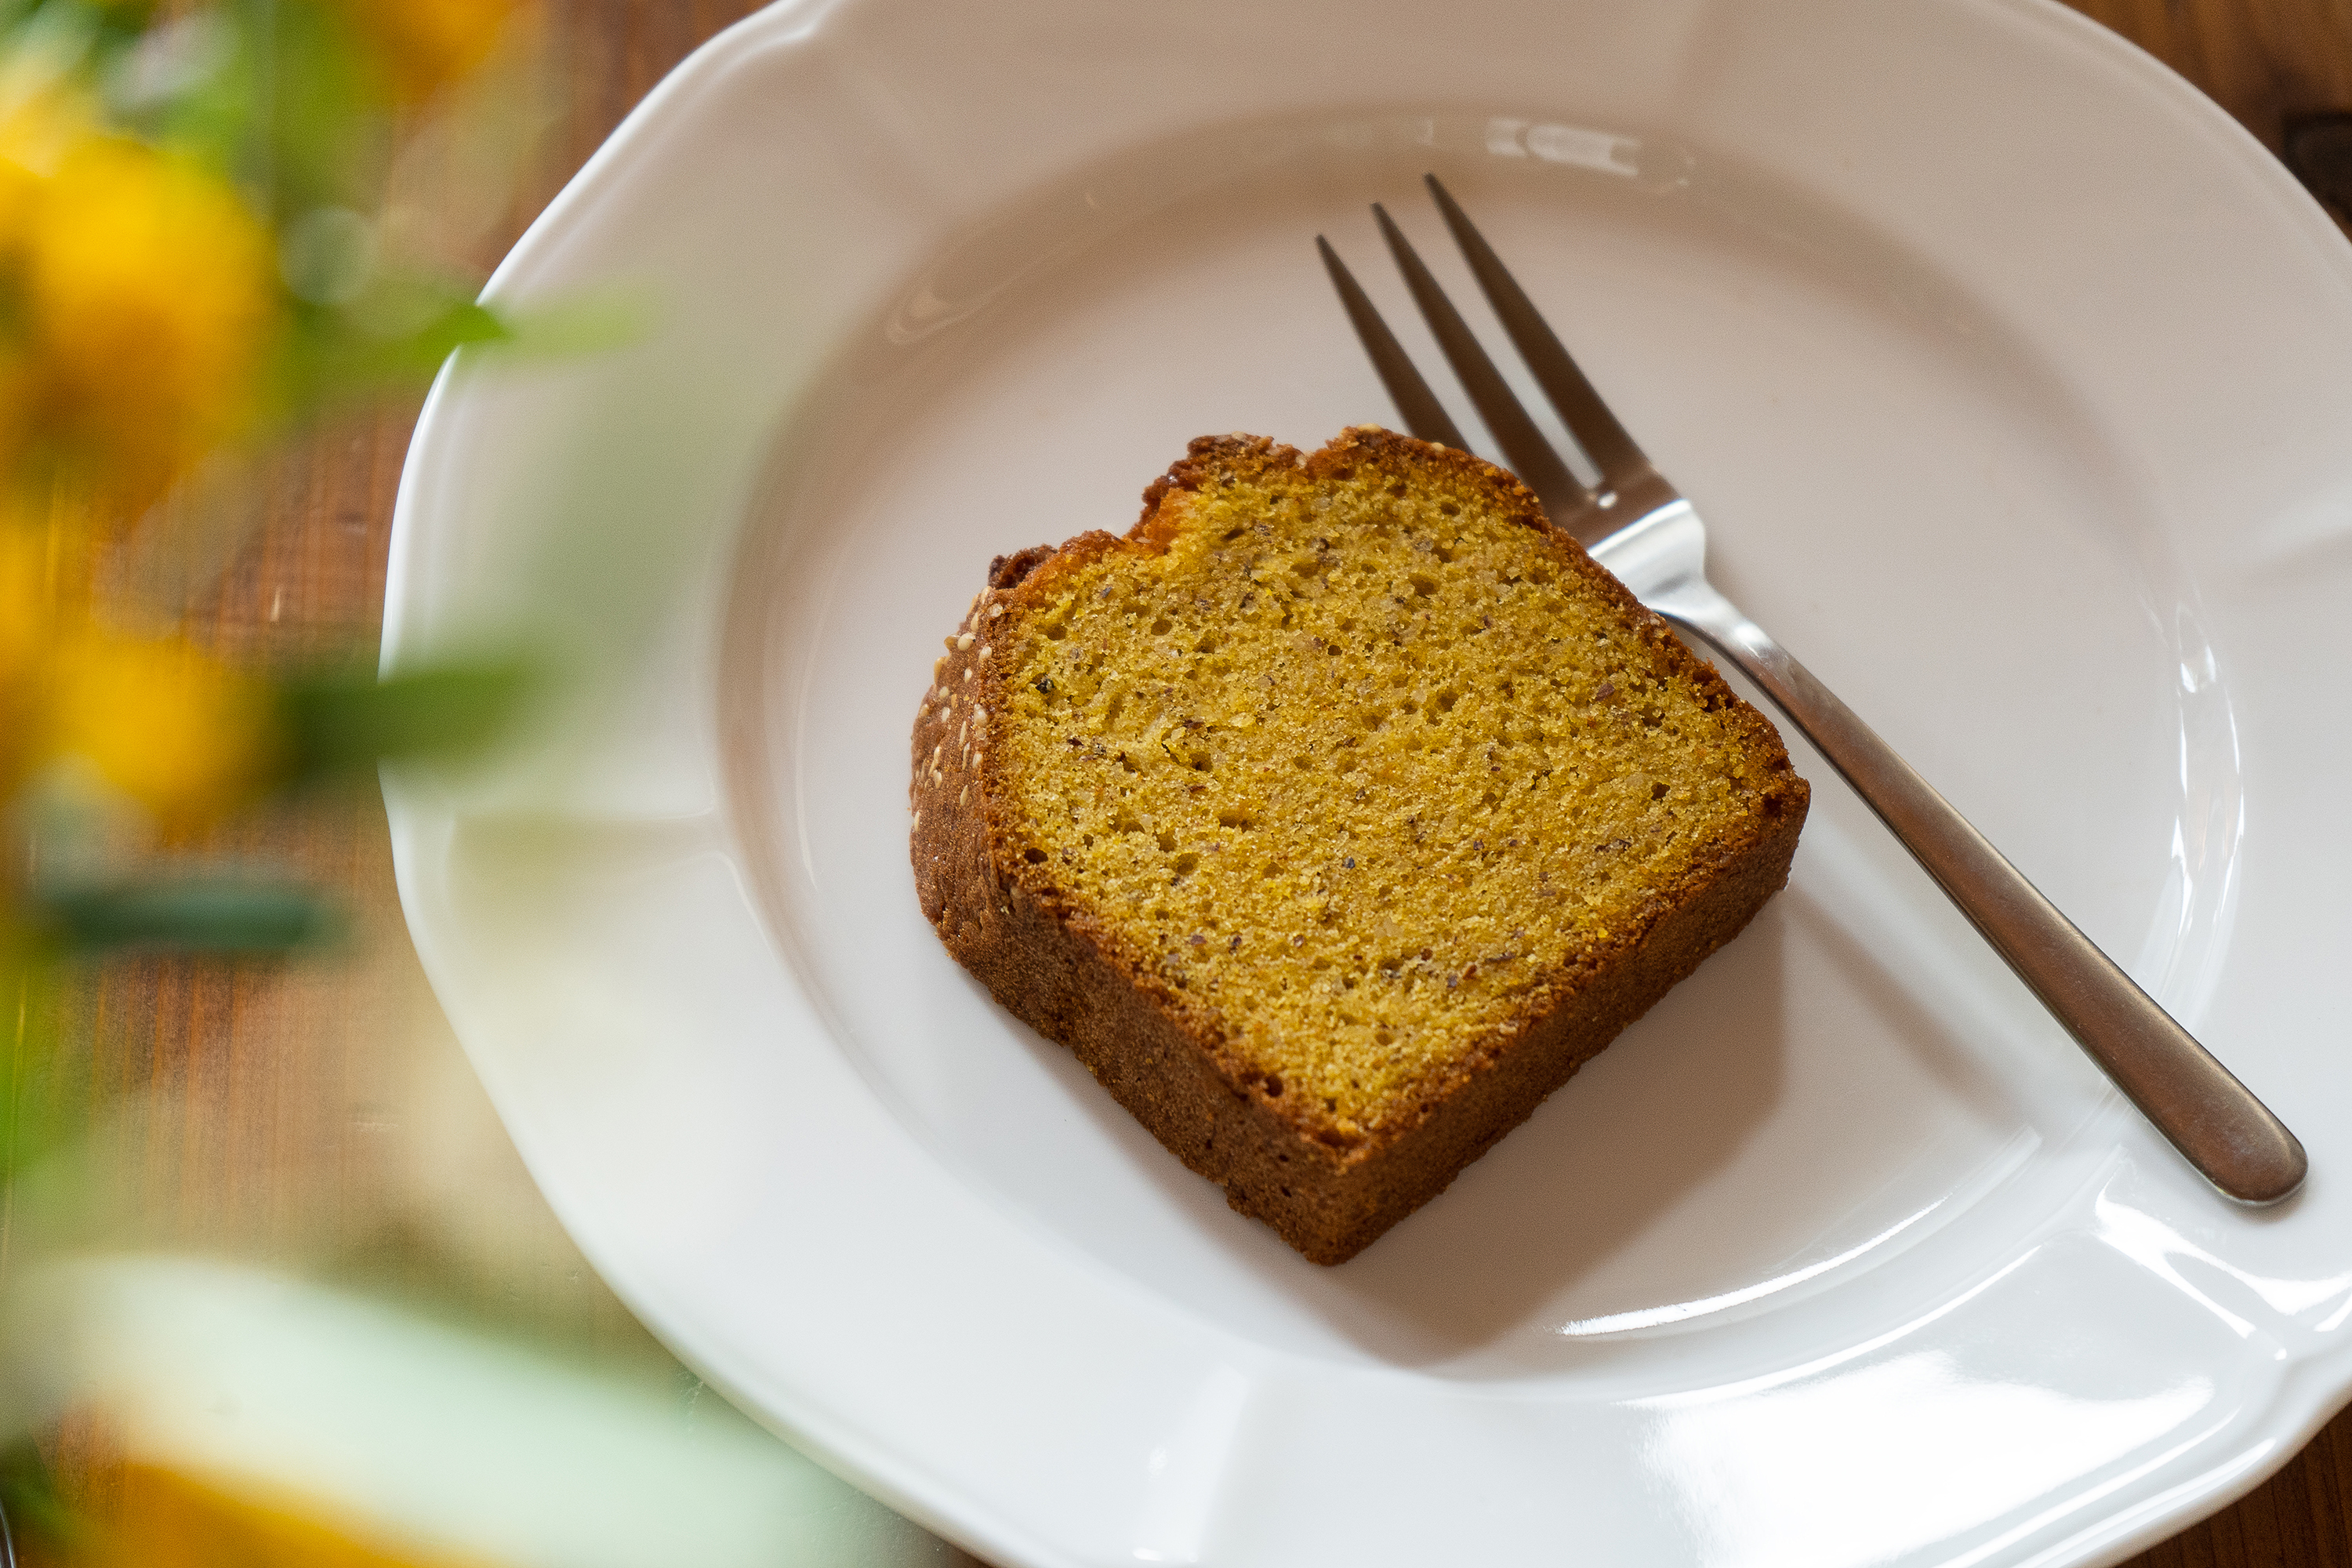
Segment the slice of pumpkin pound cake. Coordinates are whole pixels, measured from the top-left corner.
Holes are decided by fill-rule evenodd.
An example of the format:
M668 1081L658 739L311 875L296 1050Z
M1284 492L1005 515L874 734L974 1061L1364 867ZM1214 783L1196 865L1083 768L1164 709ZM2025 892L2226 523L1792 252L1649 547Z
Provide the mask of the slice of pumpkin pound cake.
M1098 531L1001 559L939 666L913 731L913 858L921 906L951 952L1017 1016L1068 1047L1180 1159L1315 1262L1342 1262L1433 1196L1748 921L1785 880L1810 796L1772 726L1546 517L1517 480L1474 457L1373 428L1356 428L1309 457L1254 437L1204 438L1146 494L1142 518L1124 539Z

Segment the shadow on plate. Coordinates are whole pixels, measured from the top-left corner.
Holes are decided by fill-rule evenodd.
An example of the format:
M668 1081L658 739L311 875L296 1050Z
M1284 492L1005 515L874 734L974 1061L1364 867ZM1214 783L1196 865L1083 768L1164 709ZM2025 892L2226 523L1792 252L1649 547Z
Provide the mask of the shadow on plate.
M1136 1159L1144 1175L1235 1265L1384 1362L1411 1366L1463 1358L1507 1337L1558 1326L1534 1321L1580 1278L1642 1237L1665 1212L1728 1162L1770 1111L1782 1091L1787 1045L1782 973L1785 917L1777 900L1741 935L1616 1040L1601 1059L1620 1058L1629 1070L1612 1073L1605 1118L1573 1101L1584 1084L1574 1079L1440 1195L1348 1263L1326 1269L1304 1261L1259 1222L1232 1213L1219 1189L1185 1169L1098 1089L1080 1102ZM1692 1026L1696 1020L1724 1016L1728 994L1753 1026L1735 1031ZM1014 1024L1033 1050L1055 1062L1070 1061L1063 1047Z

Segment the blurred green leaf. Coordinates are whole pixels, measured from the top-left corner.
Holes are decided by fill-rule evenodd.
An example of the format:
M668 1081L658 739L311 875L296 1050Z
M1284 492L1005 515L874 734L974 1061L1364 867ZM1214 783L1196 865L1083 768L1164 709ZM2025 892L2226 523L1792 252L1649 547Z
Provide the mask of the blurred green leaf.
M625 295L578 295L551 303L534 304L525 312L500 315L507 331L498 348L503 363L519 357L552 359L614 351L643 340L651 326L652 313L643 300Z
M63 1081L58 1065L59 1040L46 984L47 974L25 938L29 934L19 928L0 931L0 1187L19 1172L79 1133L79 1099Z
M232 139L215 149L239 180L261 195L273 221L323 205L366 205L391 156L390 105L340 6L270 0L229 0L222 7L242 38L237 68L223 77L223 94L244 108L244 119L223 121Z
M281 709L289 740L289 774L295 783L371 767L388 757L462 755L492 742L520 710L530 683L528 670L518 662L444 666L378 679L371 674L320 676L288 682L281 689Z
M509 340L514 334L503 317L477 302L467 301L449 310L417 333L412 341L413 350L422 357L430 357L436 368L440 360L464 346Z
M78 955L131 948L245 954L278 952L316 945L341 932L341 921L331 907L310 890L288 884L232 878L193 878L34 890L26 914L58 949Z
M86 1539L87 1529L59 1496L35 1441L24 1436L0 1451L0 1507L5 1507L13 1547L21 1554L47 1548L37 1561L50 1561L51 1554L76 1547Z
M306 411L389 385L419 384L430 379L452 353L467 346L509 342L516 332L502 314L472 300L473 287L440 279L389 279L347 307L298 306L292 315L295 330L287 344L286 373L289 403Z

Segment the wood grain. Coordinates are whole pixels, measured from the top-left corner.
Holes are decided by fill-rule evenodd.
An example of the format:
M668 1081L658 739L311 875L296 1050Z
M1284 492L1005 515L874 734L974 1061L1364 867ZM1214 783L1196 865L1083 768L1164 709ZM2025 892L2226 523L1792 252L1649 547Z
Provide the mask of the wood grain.
M2352 6L2342 0L2077 0L2074 7L2135 42L2205 91L2275 152L2281 147L2283 121L2290 115L2352 108Z
M297 965L148 961L109 967L70 1002L92 1047L83 1069L121 1106L118 1184L104 1223L118 1239L205 1247L404 1294L450 1297L560 1350L691 1384L583 1265L529 1184L438 1020L398 924L381 808L372 798L342 798L273 814L221 847L254 852L345 894L358 929L340 956ZM288 458L272 478L263 527L224 579L182 606L190 623L220 643L270 659L371 650L381 615L391 500L414 410L403 405L347 421ZM2137 43L2207 91L2274 150L2289 114L2352 108L2352 0L2080 0L2078 9ZM510 214L481 244L484 263L495 258L628 110L686 51L752 7L746 0L566 0L548 12L553 122ZM2340 1415L2274 1477L2242 1500L2133 1561L2148 1568L2352 1568L2352 1415ZM102 1436L68 1431L52 1447L68 1482L102 1508L107 1458Z

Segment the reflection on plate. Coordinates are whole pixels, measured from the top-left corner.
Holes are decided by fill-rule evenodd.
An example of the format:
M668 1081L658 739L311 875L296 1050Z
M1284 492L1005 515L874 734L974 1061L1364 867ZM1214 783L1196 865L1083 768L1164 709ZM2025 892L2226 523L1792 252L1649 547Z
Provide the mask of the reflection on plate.
M2352 463L2326 433L2352 404L2352 271L2335 231L2211 107L2079 20L2033 5L1488 7L1434 30L1404 12L1171 19L1045 7L988 27L879 4L779 7L720 39L663 89L521 246L494 287L511 298L590 284L654 290L662 327L627 353L539 381L456 371L436 394L404 481L388 638L394 654L528 614L591 670L570 721L497 777L400 792L395 828L411 922L453 1017L549 1196L619 1290L712 1381L897 1504L1003 1562L1398 1563L1553 1555L1710 1563L2084 1562L2109 1557L2248 1484L2351 1384L2352 1230L2332 1215L2326 1069L2344 922L2313 863L2347 847L2322 791L2352 746L2293 721L2322 687L2284 623L2352 594ZM905 737L933 654L996 552L1132 521L1139 490L1196 434L1244 428L1306 446L1389 412L1322 279L1311 237L1371 261L1370 200L1435 233L1413 184L1433 168L1464 197L1630 426L1715 521L1716 574L2298 1128L2322 1175L2281 1213L2229 1210L2139 1125L1824 766L1792 883L1753 925L1439 1198L1349 1266L1317 1270L1176 1164L1059 1050L1011 1020L945 955L915 908L906 860Z

